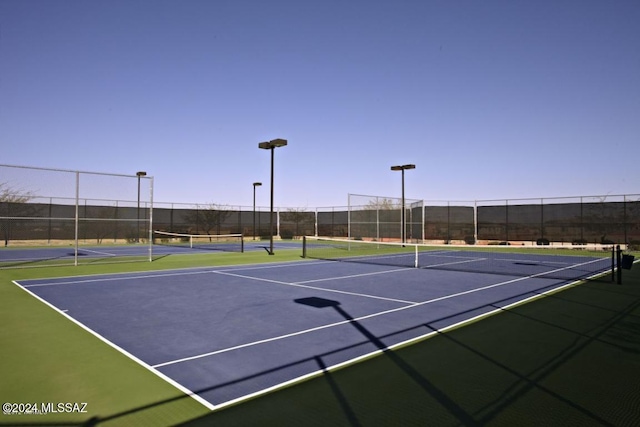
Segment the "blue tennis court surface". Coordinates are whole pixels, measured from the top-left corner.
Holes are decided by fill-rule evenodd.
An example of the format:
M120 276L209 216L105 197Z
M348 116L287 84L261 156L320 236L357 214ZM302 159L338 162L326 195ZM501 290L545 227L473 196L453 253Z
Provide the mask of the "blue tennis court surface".
M212 409L312 376L337 365L353 363L366 356L469 320L571 282L554 275L547 277L541 272L525 275L492 274L327 261L301 262L178 270L170 271L22 281L18 284L94 333L195 394ZM607 270L607 262L578 258L581 270L588 264L594 274ZM572 262L558 260L548 268L550 272L573 268Z
M0 248L0 264L7 265L50 260L73 260L75 255L75 246L51 246L49 247L20 247ZM129 245L83 245L78 248L78 256L86 260L125 257L144 257L149 256L149 245L131 244ZM157 256L204 253L222 253L227 252L217 247L212 248L205 246L190 248L186 246L176 246L152 245L152 255ZM244 251L261 251L268 247L269 243L262 241L250 241L246 240L244 246ZM276 249L288 249L300 247L300 243L291 242L279 242L273 245Z

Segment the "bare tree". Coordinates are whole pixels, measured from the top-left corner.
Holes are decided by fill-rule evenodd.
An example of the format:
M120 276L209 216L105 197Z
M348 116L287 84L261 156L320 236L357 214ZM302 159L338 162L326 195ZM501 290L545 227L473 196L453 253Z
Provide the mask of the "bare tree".
M87 237L90 235L96 238L96 243L100 245L107 236L114 236L114 241L117 233L117 221L114 217L115 210L110 207L92 206L85 209L86 220L81 223L82 229L82 233L87 233Z
M35 195L29 191L22 191L9 186L9 184L0 182L0 213L2 233L5 245L7 247L11 233L11 217L27 215L28 208L25 204L29 202Z
M0 182L0 202L15 203L25 203L31 200L34 196L33 192L27 191L27 192L15 189L11 187L6 183Z
M376 198L376 200L371 200L366 206L367 209L376 210L399 210L402 208L402 204L400 200L395 200L388 198Z
M294 223L295 225L295 231L292 236L290 230L288 233L285 231L281 231L281 234L289 235L289 237L300 236L300 225L309 224L313 224L315 218L313 213L308 211L304 208L288 208L287 211L280 214L282 221ZM304 232L304 228L302 231Z
M196 209L191 211L184 216L185 220L193 226L197 232L201 230L206 234L220 234L221 224L233 213L224 206L211 203L206 205L197 205Z

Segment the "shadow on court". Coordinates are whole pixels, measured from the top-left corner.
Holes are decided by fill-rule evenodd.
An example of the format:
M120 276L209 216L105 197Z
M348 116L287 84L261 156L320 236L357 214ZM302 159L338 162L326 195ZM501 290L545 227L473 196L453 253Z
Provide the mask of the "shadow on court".
M327 371L331 354L318 354L311 359L321 373L312 379L184 423L184 426L281 425L355 426L400 425L468 426L473 425L538 425L631 426L640 425L640 401L634 376L640 369L640 264L627 274L623 285L615 285L608 280L592 281L524 305L502 310L500 314L446 333L435 332L433 338L391 351L384 344L385 337L376 336L350 315L337 301L320 298L306 298L294 301L321 310L335 310L363 336L363 343L371 343L381 351L381 355L344 368ZM54 423L38 424L37 418L0 419L0 425L52 425L101 426L142 423L162 425L163 414L175 414L190 397L178 396L112 415L98 416L81 423ZM292 366L288 365L237 380L252 381ZM438 321L415 326L427 332L438 330L434 325ZM228 383L195 392L201 393L225 387Z
M340 307L338 302L319 298L299 301L321 309L335 309L370 341L383 351L382 355L343 369L327 372L324 362L327 355L318 355L315 359L324 374L317 378L206 416L184 425L333 425L356 426L385 425L424 425L447 426L470 425L537 425L628 426L640 425L640 414L636 409L640 404L633 375L640 367L640 267L626 275L624 285L613 285L608 278L589 282L525 305L505 310L500 314L401 349L386 351L381 338L374 336Z

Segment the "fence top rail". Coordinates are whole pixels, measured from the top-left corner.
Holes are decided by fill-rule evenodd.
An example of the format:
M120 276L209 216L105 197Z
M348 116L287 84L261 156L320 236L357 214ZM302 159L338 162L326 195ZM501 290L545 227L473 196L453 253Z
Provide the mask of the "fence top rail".
M139 176L135 174L121 174L101 172L64 169L54 168L39 167L18 165L0 164L0 167L35 170L48 171L54 172L77 173L95 175L111 176L132 178L153 179L153 176L146 175L144 176Z
M373 195L369 195L359 194L349 193L348 196L351 197L364 197L368 198L387 199L399 199L402 197L396 196L389 196ZM422 199L415 199L407 197L405 197L405 200L420 201L424 200Z
M540 205L542 201L574 199L598 198L600 196L580 196L576 197L531 198L525 199L502 199L467 201L424 200L424 208L460 207L473 208L474 203L496 203L492 205L475 205L479 208L490 207L505 207L505 201L509 205L516 205L509 202L535 201L539 203L529 205ZM359 205L355 206L327 206L308 208L274 207L274 212L287 213L292 209L297 213L318 213L347 212L351 209L367 207L367 205ZM35 196L30 200L19 204L46 204L73 205L76 201L74 197L51 196ZM201 208L208 211L207 204L179 202L159 202L153 201L153 209L170 209L188 210ZM81 205L96 205L96 203L115 203L136 204L137 200L115 199L85 198L81 197L79 200ZM624 197L623 200L606 200L601 203L608 203L635 202L640 201L640 194L629 194L625 195L609 195L610 198L619 197ZM215 210L237 212L237 211L248 212L254 211L252 206L238 205L220 205ZM255 206L256 213L269 213L270 208L266 206ZM141 208L149 208L150 200L140 200ZM469 203L469 205L462 205L458 203ZM447 203L438 205L432 203ZM503 202L499 205L495 202ZM570 203L581 203L576 201Z
M636 197L640 198L640 194L608 194L606 195L593 195L571 196L542 197L518 198L511 198L489 199L479 199L474 202L506 202L515 201L535 201L539 202L551 200L579 199L600 199L604 202L607 202L607 199L614 198L621 198L626 199L630 197ZM425 199L425 203L430 201L426 200Z

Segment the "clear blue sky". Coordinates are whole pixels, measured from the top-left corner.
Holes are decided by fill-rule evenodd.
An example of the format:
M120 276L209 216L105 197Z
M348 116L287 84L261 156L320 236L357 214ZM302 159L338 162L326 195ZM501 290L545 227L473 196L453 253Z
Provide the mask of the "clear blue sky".
M258 205L268 206L269 152L257 149L260 141L285 137L290 145L276 151L276 205L308 207L346 205L348 193L400 196L400 174L389 170L393 164L415 163L417 168L406 173L407 197L434 200L454 200L640 193L640 0L473 0L306 1L286 0L111 0L107 1L31 0L0 0L0 163L132 174L143 169L155 177L155 201L252 205L252 181L266 184L258 191Z

